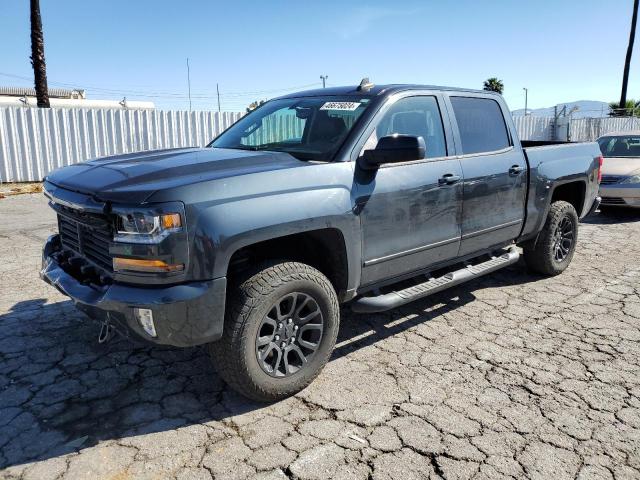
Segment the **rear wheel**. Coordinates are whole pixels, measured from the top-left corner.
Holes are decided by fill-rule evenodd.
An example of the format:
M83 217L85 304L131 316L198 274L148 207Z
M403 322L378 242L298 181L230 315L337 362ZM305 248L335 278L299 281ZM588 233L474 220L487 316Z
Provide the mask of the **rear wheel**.
M578 236L578 217L574 207L570 203L563 201L556 201L551 206L543 229L537 238L537 242L524 245L524 258L527 265L533 271L547 275L557 275L561 273L567 268L571 261L575 251Z
M339 308L336 294L329 280L320 272L305 264L294 262L282 262L265 266L234 287L229 297L223 337L209 346L210 355L221 377L238 392L256 401L274 401L294 394L309 385L320 372L328 360L335 344L339 325Z

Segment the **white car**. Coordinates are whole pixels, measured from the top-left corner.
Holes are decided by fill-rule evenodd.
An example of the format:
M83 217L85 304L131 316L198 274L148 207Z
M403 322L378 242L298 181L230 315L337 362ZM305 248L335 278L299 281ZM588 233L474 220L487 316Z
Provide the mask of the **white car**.
M635 207L640 208L640 132L624 132L620 133L608 133L597 140L604 159L602 170L602 178L600 186L601 206L606 207L614 206L619 207Z

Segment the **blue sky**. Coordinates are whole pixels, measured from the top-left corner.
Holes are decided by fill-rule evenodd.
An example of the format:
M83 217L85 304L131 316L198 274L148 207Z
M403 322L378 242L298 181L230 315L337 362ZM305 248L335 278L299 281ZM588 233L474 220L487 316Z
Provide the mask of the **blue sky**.
M529 87L529 107L538 108L575 100L618 100L633 0L426 1L351 1L327 0L320 2L277 0L266 1L126 0L41 0L50 87L75 86L85 88L91 98L123 98L154 101L159 108L188 108L186 58L190 58L193 108L216 109L215 88L219 82L223 110L241 110L253 100L321 85L319 76L326 73L329 85L356 84L365 75L375 83L418 83L479 88L487 77L498 76L505 84L505 98L513 110L524 107L523 87ZM0 85L31 85L28 0L0 0ZM629 83L629 97L640 98L640 42L638 38Z

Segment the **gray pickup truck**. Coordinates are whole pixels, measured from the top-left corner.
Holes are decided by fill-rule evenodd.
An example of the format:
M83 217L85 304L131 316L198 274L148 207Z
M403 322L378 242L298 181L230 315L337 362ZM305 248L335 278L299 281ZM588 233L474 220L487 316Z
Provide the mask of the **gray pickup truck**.
M273 99L240 119L205 148L185 148L120 155L65 167L46 176L43 189L58 217L59 233L49 238L43 250L42 278L73 300L77 307L101 323L100 341L108 339L112 331L157 343L182 347L206 344L220 376L243 395L262 401L278 400L304 388L318 375L330 357L338 333L341 303L363 314L391 309L515 263L522 252L529 269L547 275L558 275L569 265L576 247L579 219L597 208L601 155L597 143L537 145L520 141L503 97L490 92L426 86L400 85L376 86L364 81L358 86L307 91Z

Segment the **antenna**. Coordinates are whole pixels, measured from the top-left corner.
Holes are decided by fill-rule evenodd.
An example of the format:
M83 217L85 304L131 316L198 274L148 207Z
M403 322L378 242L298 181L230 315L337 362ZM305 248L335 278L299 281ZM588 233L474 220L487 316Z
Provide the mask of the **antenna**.
M357 89L359 91L369 91L375 85L371 82L370 82L368 77L364 77L361 81Z

